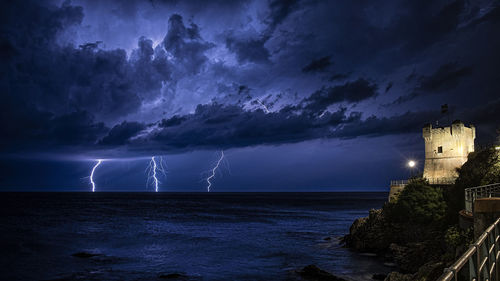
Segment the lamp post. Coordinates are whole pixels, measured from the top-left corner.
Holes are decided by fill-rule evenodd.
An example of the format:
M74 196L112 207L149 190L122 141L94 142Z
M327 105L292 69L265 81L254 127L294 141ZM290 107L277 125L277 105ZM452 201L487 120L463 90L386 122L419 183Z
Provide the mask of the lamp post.
M410 179L412 178L414 169L416 166L416 161L412 160L409 160L407 164L408 168L409 166L410 172Z

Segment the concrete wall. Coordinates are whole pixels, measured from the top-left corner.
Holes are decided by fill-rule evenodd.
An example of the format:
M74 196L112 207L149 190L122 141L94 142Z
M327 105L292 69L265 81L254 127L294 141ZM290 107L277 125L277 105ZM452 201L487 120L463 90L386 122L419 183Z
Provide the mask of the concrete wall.
M425 141L425 157L424 172L423 176L431 181L457 177L456 168L460 167L467 161L467 157L469 153L474 151L475 126L466 127L461 121L456 121L449 127L445 127L433 128L430 124L423 127L423 137Z
M397 199L398 196L400 192L404 189L405 185L391 185L390 188L389 199L388 197L389 202L392 202Z
M482 198L474 200L474 239L477 240L482 233L492 224L493 224L500 215L500 198L496 197L492 198Z

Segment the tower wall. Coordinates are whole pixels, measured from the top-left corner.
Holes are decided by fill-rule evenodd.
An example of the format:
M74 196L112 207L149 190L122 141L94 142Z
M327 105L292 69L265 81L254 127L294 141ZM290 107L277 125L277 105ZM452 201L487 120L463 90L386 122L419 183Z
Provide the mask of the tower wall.
M457 177L456 168L460 167L467 161L467 157L469 153L474 151L475 126L466 127L461 121L456 121L449 127L444 127L432 128L432 125L426 125L423 129L423 137L425 141L425 151L424 178L428 179L431 183L449 180Z

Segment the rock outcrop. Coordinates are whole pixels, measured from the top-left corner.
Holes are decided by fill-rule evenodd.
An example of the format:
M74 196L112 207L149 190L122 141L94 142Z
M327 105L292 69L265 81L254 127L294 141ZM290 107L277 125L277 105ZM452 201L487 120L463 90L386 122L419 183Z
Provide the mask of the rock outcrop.
M326 271L322 270L315 265L308 265L301 270L297 272L301 277L307 280L314 281L348 281L332 274Z
M371 209L368 217L360 218L356 219L350 228L349 234L344 237L343 240L349 248L355 249L359 251L368 251L380 253L386 251L391 242L389 235L391 232L381 209Z
M430 240L426 239L416 242L409 238L414 230L411 226L407 226L403 224L391 223L385 216L383 210L370 210L369 216L355 220L350 228L350 232L343 239L347 247L363 252L374 252L387 259L389 259L397 264L399 272L391 272L384 280L389 281L426 280L435 280L442 272L445 265L440 259L439 240Z

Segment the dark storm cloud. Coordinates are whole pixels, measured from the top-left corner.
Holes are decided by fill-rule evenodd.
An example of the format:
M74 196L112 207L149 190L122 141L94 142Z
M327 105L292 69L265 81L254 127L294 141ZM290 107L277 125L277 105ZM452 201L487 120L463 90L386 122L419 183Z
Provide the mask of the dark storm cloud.
M456 28L460 22L460 17L464 10L465 1L461 0L448 2L440 9L436 13L434 10L435 8L424 1L414 2L409 6L411 10L409 9L411 13L411 17L401 17L399 21L395 26L395 31L400 35L406 34L406 47L413 50L431 45L448 33L455 31ZM415 21L415 15L418 15L419 21Z
M176 61L184 65L188 73L194 74L199 72L201 68L207 60L205 53L206 51L214 46L212 43L206 42L202 39L199 32L199 27L192 22L188 28L184 24L182 16L178 14L174 14L169 19L169 25L168 32L163 41L164 48L175 57Z
M134 144L140 146L145 143L152 144L167 150L209 148L220 148L239 147L263 144L273 144L290 143L317 138L328 137L329 133L328 128L335 127L346 120L345 109L341 109L336 112L327 114L321 119L302 114L291 114L285 110L266 114L263 110L249 111L235 105L211 104L207 105L199 105L194 113L184 117L180 124L178 116L161 122L163 124L174 124L169 126L162 125L159 129L152 132L145 138L141 138Z
M270 22L269 24L271 29L274 30L275 27L279 24L298 6L298 1L296 0L272 0L269 4L270 12L271 10L269 18Z
M165 61L151 57L151 44L145 39L140 40L138 49L132 56L132 60L128 61L126 51L118 49L106 51L94 47L75 48L71 46L58 46L53 38L67 25L79 23L82 17L80 8L70 7L63 3L62 7L40 7L27 5L28 9L36 9L30 17L29 21L22 17L9 17L9 25L1 25L7 29L5 39L14 50L2 67L8 74L2 85L4 91L9 93L22 104L30 103L35 104L38 110L50 112L57 114L83 110L104 119L116 119L138 109L141 105L142 94L155 89L159 91L162 82L169 79L168 66ZM11 25L19 28L23 33L9 33ZM12 9L20 9L19 5L13 5ZM20 14L29 13L21 9ZM42 37L45 40L35 40Z
M476 127L478 139L478 143L486 143L494 141L499 135L500 131L500 99L495 99L486 104L481 105L466 109L465 111L456 114L452 114L453 119L459 119L463 120L468 123L474 124Z
M371 116L363 120L358 118L351 122L344 125L333 133L333 136L343 138L353 138L361 136L368 136L373 137L394 134L413 133L431 120L435 120L440 118L440 113L437 111L420 111L416 112L407 112L403 114L389 117L383 117Z
M310 63L302 68L302 72L320 72L324 71L330 66L334 63L331 62L331 56L326 56L310 62Z
M162 88L162 82L171 80L172 70L173 66L165 57L165 51L158 47L154 51L152 40L142 37L138 40L138 48L132 52L130 62L133 67L132 68L134 78L137 90L142 92L142 98L148 98L155 95L158 90ZM149 97L144 93L150 93Z
M464 78L472 74L472 67L461 65L456 62L450 62L441 65L435 72L429 75L423 75L419 76L417 85L410 94L400 96L392 102L383 106L399 105L407 102L419 97L431 94L440 93L451 90L457 87ZM406 79L407 83L417 76L414 71Z
M362 113L354 112L347 115L347 109L342 107L333 112L325 112L321 114L329 105L342 102L353 103L359 102L377 95L377 85L361 78L327 90L322 97L318 92L312 94L299 105L290 104L275 112L268 112L257 106L258 110L249 110L240 105L234 105L214 103L203 105L198 105L194 113L182 116L176 115L170 118L161 120L156 129L145 135L139 132L145 127L134 127L137 135L132 134L128 129L126 136L116 133L106 137L103 141L112 135L118 136L111 143L119 145L134 137L129 146L136 150L157 150L180 151L204 148L220 148L241 147L265 144L277 144L290 143L319 138L344 137L354 137L347 133L332 134L339 128L345 128L353 123L357 124L361 122ZM280 95L274 98L269 94L261 102L271 106L280 99ZM241 84L238 92L245 92L249 89ZM117 132L121 132L125 123L115 127ZM399 133L394 125L393 133Z
M272 36L274 31L299 5L297 0L273 0L269 2L269 14L264 22L267 24L267 28L262 33L257 36L253 35L251 36L240 35L236 36L233 31L226 32L225 39L226 48L235 54L238 62L243 63L249 62L254 63L268 63L271 54L269 50L265 45Z
M455 62L451 62L442 65L438 68L436 72L428 76L424 75L420 76L419 81L419 85L416 89L422 91L429 92L447 90L456 87L464 76L471 74L472 70L472 66L462 66Z
M3 53L3 59L1 68L2 76L0 84L2 91L2 100L0 104L2 136L3 150L28 144L31 149L45 145L73 145L85 143L92 143L107 130L102 122L96 122L92 114L87 111L72 106L71 101L67 97L69 86L64 79L72 72L78 72L79 68L80 58L85 57L84 51L57 47L53 45L56 35L65 27L80 23L83 17L82 8L78 7L73 7L66 3L59 7L39 5L37 1L29 1L22 6L12 3L4 4L1 10L2 16L2 45L8 46L8 51ZM94 78L79 72L81 76L71 82L82 81L88 85ZM110 60L120 60L119 54L111 56ZM108 61L101 61L102 67L106 67ZM63 112L59 111L61 107L67 108ZM73 98L78 99L77 94Z
M400 96L395 100L387 104L383 104L384 107L388 107L394 105L400 105L407 102L412 100L418 97L420 95L416 92L414 91L409 94L404 95Z
M413 133L418 132L428 121L437 120L443 117L438 110L432 111L409 111L405 113L388 117L371 116L363 120L361 112L352 112L348 115L345 107L333 112L328 112L322 118L305 112L298 114L294 113L296 109L287 107L279 111L266 114L263 110L249 111L234 105L211 104L209 105L199 105L194 113L183 117L175 116L169 119L162 120L161 125L146 136L140 137L131 144L139 149L154 150L183 151L203 148L208 149L220 149L268 144L276 144L291 143L320 138L338 138L347 139L362 136L374 137L378 136Z
M226 46L231 52L235 53L237 58L238 62L242 63L246 62L263 63L269 62L269 58L270 54L268 49L264 45L268 39L267 37L259 38L239 38L232 35L228 35L226 39Z
M23 112L2 111L0 115L2 123L2 138L0 138L1 147L0 151L5 152L21 150L32 150L45 149L49 147L59 146L63 147L68 146L91 146L95 144L96 140L105 135L110 130L101 122L96 122L91 114L85 111L77 111L58 116L45 112L40 112L33 108L28 116Z
M159 127L162 128L177 126L181 125L181 124L189 118L186 118L188 117L175 115L168 119L162 119L160 123L159 122Z
M386 85L385 92L386 93L392 88L393 84L393 82L390 82Z
M97 49L102 42L103 41L98 41L91 43L87 43L79 45L79 48L86 50L90 50L91 51Z
M405 133L437 118L431 111L409 111L406 101L417 100L419 108L429 108L429 93L445 93L463 102L472 91L493 93L497 89L498 41L498 8L482 9L459 1L428 3L423 1L393 2L389 1L361 7L357 2L271 1L267 3L209 4L218 9L224 6L224 13L200 8L201 3L180 5L175 14L170 14L170 2L155 2L154 11L137 2L109 2L118 6L108 30L126 38L131 26L150 28L156 36L135 36L127 49L106 49L110 36L87 38L79 33L86 41L64 41L73 30L85 31L88 26L100 27L109 22L101 13L83 26L84 9L66 3L58 7L35 1L2 4L0 51L2 62L0 69L2 143L8 145L36 143L49 146L79 145L82 150L117 147L143 150L236 147L264 144L278 144L321 138L345 138ZM407 95L395 96L401 90L397 71L418 67L418 71L405 78L412 88ZM407 106L385 112L376 112L379 92L386 93L395 104ZM494 123L495 114L480 119L480 112L495 112L490 108L465 114L469 119L486 124ZM368 113L351 111L359 102ZM466 50L458 50L471 38L476 38ZM467 80L475 75L482 78L481 83ZM272 110L267 115L260 103ZM234 66L233 53L240 65ZM322 81L328 83L320 90ZM435 67L444 61L452 62ZM479 57L483 53L487 60Z
M323 88L315 92L303 101L308 104L304 107L312 111L323 111L330 105L342 102L356 103L364 100L370 98L377 96L378 86L375 84L363 78L360 78L351 82L346 82L345 84L331 87Z
M130 138L134 136L138 133L146 128L146 125L138 122L128 122L124 121L119 124L114 126L109 132L99 143L106 145L122 145L128 142Z
M1 15L1 20L2 40L4 40L17 50L24 48L39 48L51 44L58 33L63 29L69 26L81 23L84 16L82 7L71 6L68 2L64 2L61 7L47 6L41 1L35 1L29 0L20 5L14 1L10 1L2 4Z
M414 68L411 73L405 78L405 82L408 83L409 83L414 80L417 76L416 71Z
M336 73L332 75L331 75L329 79L328 80L332 82L334 81L343 80L347 79L350 75L350 73Z
M169 29L163 43L166 49L159 47L153 48L152 40L143 37L139 38L137 48L133 50L129 59L124 49L104 50L99 48L100 42L83 44L78 49L71 45L62 46L56 43L56 36L68 27L79 24L83 17L82 8L71 6L65 2L62 6L58 7L35 1L22 6L11 3L4 7L1 28L4 35L2 42L4 59L1 68L2 76L0 86L2 90L1 117L0 124L3 129L2 142L6 144L17 144L31 141L54 145L92 145L102 138L108 129L101 120L113 123L140 109L144 101L161 98L163 84L171 80L173 68L196 73L206 60L203 52L211 46L200 38L198 27L193 24L187 28L183 25L181 16L173 15L169 21ZM131 122L116 125L100 143L105 144L123 144L126 136L135 134L140 127L138 123ZM167 58L167 51L173 55L175 66ZM22 128L21 132L17 132L18 128Z

